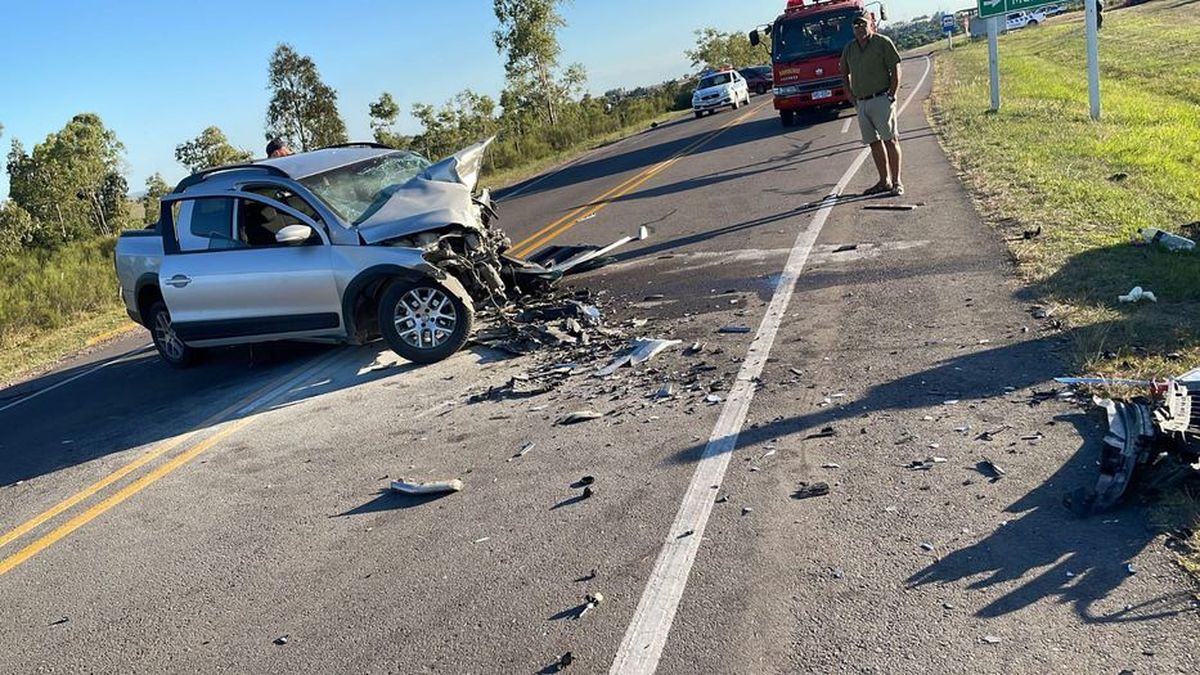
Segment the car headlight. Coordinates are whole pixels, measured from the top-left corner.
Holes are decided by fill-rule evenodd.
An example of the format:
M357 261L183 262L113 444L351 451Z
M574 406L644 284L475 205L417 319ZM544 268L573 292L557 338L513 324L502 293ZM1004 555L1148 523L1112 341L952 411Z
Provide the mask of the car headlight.
M774 94L777 96L790 96L800 93L800 89L799 85L788 85L774 88Z

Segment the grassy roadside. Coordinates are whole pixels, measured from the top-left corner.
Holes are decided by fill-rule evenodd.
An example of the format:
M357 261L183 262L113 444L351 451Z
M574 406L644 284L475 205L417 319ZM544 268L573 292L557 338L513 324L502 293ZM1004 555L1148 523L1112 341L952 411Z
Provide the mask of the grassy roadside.
M1173 253L1155 246L1135 245L1140 228L1153 227L1200 239L1200 52L1200 17L1188 5L1154 3L1107 13L1100 41L1102 120L1089 120L1082 13L1003 36L1000 41L1001 111L991 114L986 40L939 53L930 115L982 214L1005 236L1026 284L1025 300L1050 307L1074 344L1072 369L1081 374L1147 378L1176 375L1200 364L1200 252ZM1185 490L1170 498L1174 525L1200 526L1200 496ZM1136 285L1155 293L1158 303L1121 304L1116 298ZM1192 553L1183 552L1183 564L1200 580L1200 535L1192 536ZM1026 240L1023 232L1040 230L1040 235Z

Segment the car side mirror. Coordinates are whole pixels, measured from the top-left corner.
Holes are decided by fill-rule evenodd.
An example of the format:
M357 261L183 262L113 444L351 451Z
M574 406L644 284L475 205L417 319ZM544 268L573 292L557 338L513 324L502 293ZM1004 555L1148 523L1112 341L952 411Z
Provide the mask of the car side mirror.
M888 19L886 9L882 4L880 7L880 21L887 21Z
M276 233L275 238L278 243L288 245L301 244L307 241L311 236L313 232L312 228L307 225L301 224L294 224L283 227Z
M758 46L761 42L760 36L756 28L749 33L749 39L752 46Z

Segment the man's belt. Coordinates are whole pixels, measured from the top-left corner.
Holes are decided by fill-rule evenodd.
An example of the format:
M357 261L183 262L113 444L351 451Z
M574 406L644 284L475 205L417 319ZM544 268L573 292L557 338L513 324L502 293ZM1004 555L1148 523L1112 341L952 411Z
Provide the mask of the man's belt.
M886 95L890 92L886 89L867 96L857 98L858 101L864 101L872 99L877 97Z

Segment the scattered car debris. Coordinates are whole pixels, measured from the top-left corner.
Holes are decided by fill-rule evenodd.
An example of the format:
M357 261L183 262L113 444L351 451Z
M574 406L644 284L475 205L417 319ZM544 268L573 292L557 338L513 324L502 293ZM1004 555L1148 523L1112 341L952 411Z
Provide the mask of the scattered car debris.
M830 486L825 482L816 482L814 483L800 482L796 491L791 495L795 499L805 499L822 496L830 495Z
M903 211L909 211L917 208L917 204L869 204L862 207L865 210Z
M1022 236L1023 240L1030 240L1034 239L1038 237L1042 234L1042 226L1040 225L1035 229L1027 229L1023 231Z
M854 251L858 249L858 244L846 244L836 247L831 253L838 253L845 252Z
M749 326L739 325L726 325L718 329L718 333L729 334L746 334L751 332L751 328Z
M693 355L698 354L704 349L704 343L696 341L686 349L684 353L689 356Z
M1083 515L1110 508L1123 496L1134 480L1135 472L1140 472L1148 485L1161 489L1196 474L1200 464L1200 367L1176 378L1150 382L1145 394L1124 402L1094 396L1093 403L1105 411L1108 429L1101 450L1098 479L1093 490L1081 489L1065 498L1065 505Z
M528 256L527 261L553 272L563 275L588 271L598 268L613 261L604 257L612 251L633 241L645 240L649 235L649 229L644 225L639 228L638 234L621 238L603 247L587 245L583 246L569 246L551 245Z
M585 475L577 481L571 485L571 487L580 488L592 485L596 482L594 476L589 475Z
M981 642L988 644L998 644L1002 642L1002 640L1000 637L992 635L986 635L981 638Z
M597 375L604 377L612 374L619 368L625 365L637 366L648 361L666 349L683 343L679 340L672 340L636 338L625 353L611 361L608 365L598 371Z
M836 463L826 463L821 466L821 468L826 469L839 469L840 465Z
M586 613L599 605L604 601L604 596L598 592L596 593L586 595L584 602L580 610L576 616L576 620L581 619Z
M289 635L285 634L285 635L280 636L274 640L274 644L279 645L284 645L288 644L289 640Z
M422 482L406 480L402 478L391 481L391 489L398 492L415 495L437 494L461 491L464 487L463 482L458 479Z
M1140 230L1140 234L1147 243L1157 244L1166 248L1172 251L1190 251L1194 250L1196 245L1194 241L1185 237L1154 228L1144 228Z
M835 436L837 432L832 426L827 426L818 431L804 437L804 440L826 438Z
M921 543L919 547L928 552L931 552L935 550L935 548L932 544L928 543Z
M1143 290L1142 286L1136 286L1127 294L1118 296L1118 301L1122 303L1135 303L1143 300L1147 300L1151 302L1158 302L1153 292Z
M491 538L490 536L486 536L473 540L472 543L474 544L478 544L486 542L490 540Z
M976 470L983 475L988 478L993 482L1000 480L1006 473L1002 468L990 459L984 458L976 464Z
M714 393L710 393L705 398L705 402L710 405L715 405L720 403L723 401L722 397Z
M568 414L558 421L558 425L570 425L601 418L604 414L589 410L580 410Z
M742 508L741 515L745 516L753 512L753 508L747 506Z
M1136 566L1132 563L1126 563L1126 570L1127 574L1132 575L1136 574Z
M535 443L531 441L524 444L519 451L507 460L510 462L514 459L520 458L522 457L535 446Z

